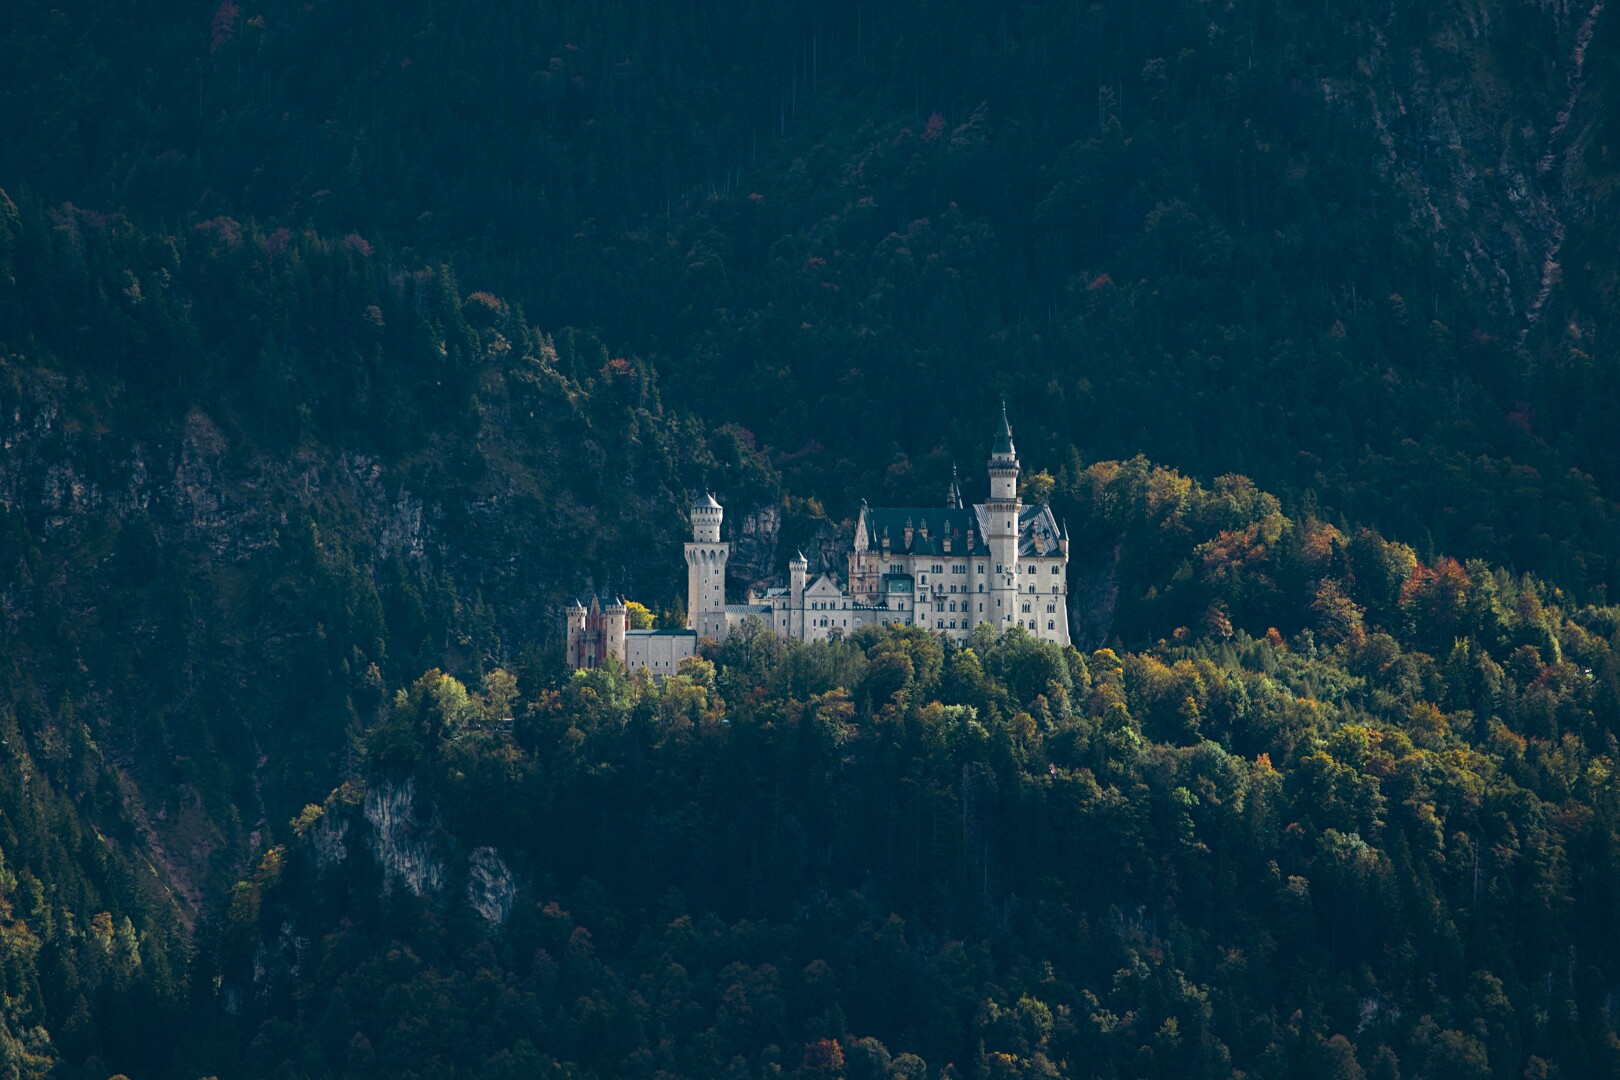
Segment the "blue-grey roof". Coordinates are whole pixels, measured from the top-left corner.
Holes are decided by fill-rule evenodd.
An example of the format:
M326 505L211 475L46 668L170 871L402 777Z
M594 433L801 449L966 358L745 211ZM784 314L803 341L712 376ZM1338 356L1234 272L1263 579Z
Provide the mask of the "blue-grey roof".
M1015 453L1011 430L1006 411L1005 399L1002 404L1000 425L993 438L992 453L1010 455Z
M879 549L886 528L892 551L928 555L943 554L943 536L950 534L952 556L968 554L967 533L970 529L975 533L974 555L986 551L982 532L972 509L947 507L868 508L866 512L868 546ZM906 547L904 531L909 521L913 529L911 547ZM927 536L923 536L923 527L926 523Z

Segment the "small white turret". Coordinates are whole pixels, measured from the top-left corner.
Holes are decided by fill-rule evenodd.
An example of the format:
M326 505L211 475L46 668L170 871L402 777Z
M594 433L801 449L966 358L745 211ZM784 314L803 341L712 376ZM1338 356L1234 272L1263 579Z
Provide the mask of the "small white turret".
M717 502L712 494L706 493L692 508L691 517L694 541L704 543L716 543L720 542L723 507Z

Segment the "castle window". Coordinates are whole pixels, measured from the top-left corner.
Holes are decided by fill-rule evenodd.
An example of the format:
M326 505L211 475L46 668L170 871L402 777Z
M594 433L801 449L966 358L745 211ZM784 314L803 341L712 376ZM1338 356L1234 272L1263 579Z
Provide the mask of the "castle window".
M965 564L953 564L950 571L954 574L962 574L966 573L966 568Z
M1054 563L1051 568L1051 574L1055 576L1059 573L1059 566Z
M986 564L979 564L977 573L984 574L986 571Z
M984 608L984 606L982 602L980 602L978 606L978 611L982 612Z
M1034 584L1029 585L1029 592L1033 593L1037 590Z
M943 564L931 564L931 572L938 574L943 573Z
M1049 603L1046 607L1047 613L1055 613L1055 605Z
M1048 630L1055 630L1055 622L1052 620L1048 620Z
M1003 564L996 564L997 568L995 573L1000 574L1004 572Z
M1024 603L1022 606L1022 611L1025 613L1029 613L1031 610L1031 605L1028 603Z
M944 628L944 619L936 619L936 628L940 629Z
M1054 595L1057 594L1059 590L1058 585L1054 584L1052 587L1052 591Z
M1026 573L1032 574L1036 573L1037 568L1033 565L1026 566Z
M957 620L953 619L950 622L950 628L955 629L957 628Z

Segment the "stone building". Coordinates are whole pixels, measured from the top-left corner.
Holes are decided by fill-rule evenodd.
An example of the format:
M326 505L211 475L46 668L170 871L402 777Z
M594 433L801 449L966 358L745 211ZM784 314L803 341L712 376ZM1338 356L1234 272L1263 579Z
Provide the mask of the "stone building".
M628 610L622 598L604 605L594 597L589 608L577 602L567 609L567 654L570 665L575 669L596 668L610 656L629 669L643 668L659 676L676 673L680 660L694 655L698 634L693 629L637 630L628 628Z
M750 595L746 603L726 604L724 579L731 545L720 538L724 508L708 493L691 507L692 540L684 546L688 575L687 630L639 631L626 629L627 613L622 602L568 609L569 662L576 668L597 666L609 654L631 668L644 667L658 675L675 671L681 658L693 655L698 637L721 639L749 617L782 636L804 642L840 637L868 626L916 625L958 641L966 641L975 627L985 622L1000 628L1021 627L1033 636L1064 645L1070 644L1067 607L1069 539L1046 505L1023 505L1016 490L1020 466L1004 406L988 460L989 495L986 501L965 507L955 472L943 507L871 508L863 500L856 522L844 585L827 572L810 578L807 558L800 552L788 563L788 585Z
M719 638L748 617L756 617L781 636L808 641L844 635L866 626L917 625L965 642L975 626L987 622L1002 628L1018 626L1037 637L1065 645L1070 642L1067 607L1069 539L1046 505L1023 505L1016 490L1020 466L1004 407L988 460L989 499L966 507L954 474L944 507L871 508L862 501L843 586L828 572L809 578L807 561L801 552L789 564L788 585L752 595L742 604L724 603L724 571L730 547L719 539L723 508L709 495L693 507L693 541L685 546L689 572L688 626L702 635Z

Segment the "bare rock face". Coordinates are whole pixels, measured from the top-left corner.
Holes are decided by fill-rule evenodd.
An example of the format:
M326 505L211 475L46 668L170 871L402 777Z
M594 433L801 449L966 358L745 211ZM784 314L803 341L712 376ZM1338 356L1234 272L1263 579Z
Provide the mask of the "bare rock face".
M781 523L781 509L774 505L755 507L743 515L732 543L732 551L728 566L729 575L750 585L759 585L772 580L782 572L778 565L778 539Z
M384 890L401 883L415 895L440 892L446 869L434 836L442 831L435 817L424 823L417 816L415 780L409 778L402 781L382 780L368 788L363 805L363 815L373 829L367 843L384 871Z
M1566 238L1597 239L1601 182L1586 170L1587 151L1598 137L1603 119L1584 90L1603 69L1592 46L1607 0L1535 4L1535 13L1498 3L1434 5L1426 37L1415 39L1395 26L1369 27L1355 72L1321 82L1324 106L1352 117L1373 138L1374 166L1406 202L1411 222L1440 255L1450 261L1471 293L1488 298L1500 329L1514 334L1520 346L1540 326L1578 341L1590 334L1594 313L1563 289ZM1536 25L1558 48L1547 70L1518 63L1500 25L1512 18Z
M472 907L491 924L502 925L510 914L517 895L517 884L515 876L494 847L485 846L474 849L469 856L467 898Z
M1102 647L1110 638L1118 594L1118 566L1121 552L1117 544L1111 547L1087 552L1076 551L1071 565L1070 612L1071 641L1078 650L1087 651Z
M754 508L743 515L736 533L731 537L732 551L727 576L747 589L787 584L787 561L793 549L783 550L781 543L783 516L780 506L771 505ZM847 570L848 555L852 547L852 522L823 522L802 545L812 579L820 573L831 572L842 579Z
M350 830L350 822L346 817L330 813L322 816L310 831L309 837L317 868L324 871L344 863L348 858L347 840Z

